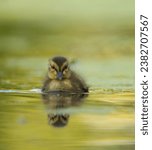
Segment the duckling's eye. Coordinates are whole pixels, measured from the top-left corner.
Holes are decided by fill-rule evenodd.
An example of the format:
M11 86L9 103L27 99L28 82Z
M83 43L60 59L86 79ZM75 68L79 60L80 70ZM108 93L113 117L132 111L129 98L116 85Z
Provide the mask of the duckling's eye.
M57 71L55 67L50 65L49 70L53 72L56 71Z
M68 66L64 66L63 71L67 71L68 70Z
M53 66L51 66L51 68L53 71L57 71L57 69Z
M53 66L50 67L55 70L55 67Z

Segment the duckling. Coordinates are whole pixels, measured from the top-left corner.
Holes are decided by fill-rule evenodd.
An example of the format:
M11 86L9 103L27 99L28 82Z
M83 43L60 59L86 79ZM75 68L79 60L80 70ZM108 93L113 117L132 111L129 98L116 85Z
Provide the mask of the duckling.
M53 59L49 59L48 72L45 79L44 84L43 82L42 92L60 91L77 92L88 92L88 87L84 81L84 80L79 77L75 72L70 69L68 61L65 57L59 56L55 57L51 58Z

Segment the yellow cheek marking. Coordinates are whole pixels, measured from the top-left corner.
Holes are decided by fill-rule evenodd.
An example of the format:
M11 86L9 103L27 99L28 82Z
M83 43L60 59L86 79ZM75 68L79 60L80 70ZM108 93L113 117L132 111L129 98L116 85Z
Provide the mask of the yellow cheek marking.
M56 79L56 72L49 71L48 74L48 76L52 79Z

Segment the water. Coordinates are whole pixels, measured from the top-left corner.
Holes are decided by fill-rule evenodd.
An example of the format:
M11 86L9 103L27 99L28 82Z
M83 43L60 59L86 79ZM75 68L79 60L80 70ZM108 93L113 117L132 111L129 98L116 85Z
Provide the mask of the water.
M86 80L90 87L90 92L88 96L74 95L61 95L55 94L42 96L41 90L40 88L42 80L46 70L41 72L37 70L36 65L26 67L26 63L23 58L22 60L18 59L20 63L16 62L14 64L10 63L10 68L16 66L20 69L24 64L24 70L29 69L28 74L23 74L23 77L19 78L22 72L11 76L10 77L4 76L6 78L1 79L0 102L0 113L1 117L0 128L0 149L29 149L33 150L62 149L62 148L72 150L78 149L87 150L92 150L96 149L103 150L129 150L134 149L134 96L133 59L128 60L128 58L122 58L124 62L120 63L120 60L115 59L111 60L104 60L95 62L87 60L89 63L89 67L87 61L81 61L71 66L74 70L81 73ZM53 125L51 118L56 115L65 117L63 121L59 121L58 125ZM7 75L11 75L11 73L7 74L8 68L2 72ZM109 74L109 69L111 70L111 74ZM93 69L89 70L91 66ZM11 59L6 61L12 61Z
M23 147L26 149L58 149L62 148L71 149L114 149L124 149L126 150L134 148L134 100L133 102L134 94L130 91L126 92L120 92L105 94L107 93L100 93L96 94L92 93L88 98L70 106L70 104L65 104L66 108L57 113L65 113L70 115L67 125L61 128L54 127L51 125L49 125L48 118L48 113L53 113L52 110L55 104L51 104L48 101L46 105L41 97L41 94L35 93L1 93L0 109L1 117L0 129L1 131L1 149L5 148L10 149L22 149Z

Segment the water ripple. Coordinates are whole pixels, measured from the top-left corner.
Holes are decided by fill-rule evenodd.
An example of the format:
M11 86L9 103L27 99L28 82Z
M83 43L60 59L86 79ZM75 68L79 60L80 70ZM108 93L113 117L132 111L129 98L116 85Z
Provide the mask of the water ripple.
M37 93L41 94L41 92L42 94L41 89L33 89L29 90L0 90L0 93L17 93L24 94L27 93L25 94Z

